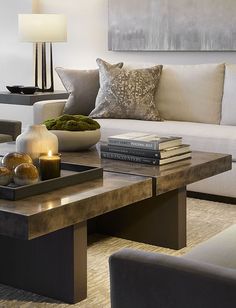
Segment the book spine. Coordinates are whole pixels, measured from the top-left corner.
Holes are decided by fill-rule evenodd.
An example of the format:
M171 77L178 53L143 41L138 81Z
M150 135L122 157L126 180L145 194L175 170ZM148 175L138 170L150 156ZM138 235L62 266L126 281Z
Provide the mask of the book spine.
M117 139L108 138L108 144L111 145L123 146L128 147L139 148L155 150L159 150L159 144L157 143L151 142L137 141L133 140Z
M149 150L147 149L142 149L127 147L121 147L109 145L101 145L101 151L106 152L110 152L124 154L137 156L153 158L160 159L160 151Z
M102 150L101 154L101 158L105 158L119 160L132 162L148 164L153 165L159 165L159 159L155 159L151 158L141 157L129 155L117 153L109 152L103 152Z

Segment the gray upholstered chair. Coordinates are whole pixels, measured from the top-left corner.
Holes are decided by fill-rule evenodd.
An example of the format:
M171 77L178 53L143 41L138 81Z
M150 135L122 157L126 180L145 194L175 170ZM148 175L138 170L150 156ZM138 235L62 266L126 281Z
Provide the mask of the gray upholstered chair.
M188 253L181 257L170 256L168 255L125 249L112 255L110 259L111 298L112 308L236 308L236 224L205 242L197 246Z
M0 143L5 142L14 141L19 134L21 134L21 130L22 124L20 121L8 120L6 120L0 119Z

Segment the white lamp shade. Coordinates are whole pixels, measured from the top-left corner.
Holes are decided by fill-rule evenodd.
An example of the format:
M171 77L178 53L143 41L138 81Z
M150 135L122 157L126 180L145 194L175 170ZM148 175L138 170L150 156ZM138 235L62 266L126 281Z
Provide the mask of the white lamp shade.
M18 14L18 21L19 39L24 42L65 42L67 39L67 23L66 16L61 14Z

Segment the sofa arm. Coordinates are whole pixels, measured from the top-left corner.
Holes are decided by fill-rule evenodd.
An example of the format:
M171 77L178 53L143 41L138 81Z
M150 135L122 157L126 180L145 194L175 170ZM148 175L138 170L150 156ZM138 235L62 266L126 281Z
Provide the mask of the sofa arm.
M236 270L210 265L212 264L202 263L177 257L154 253L148 253L140 251L134 251L129 249L125 249L112 255L109 260L110 266L111 298L111 308L128 308L132 307L139 308L223 308L231 308L236 307Z
M4 134L11 135L13 139L14 141L18 135L21 134L22 123L20 121L12 120L8 120L0 119L0 134Z
M61 115L63 111L66 101L67 100L50 100L46 101L42 101L36 102L33 106L33 118L34 124L39 124L45 121L45 120L57 117Z

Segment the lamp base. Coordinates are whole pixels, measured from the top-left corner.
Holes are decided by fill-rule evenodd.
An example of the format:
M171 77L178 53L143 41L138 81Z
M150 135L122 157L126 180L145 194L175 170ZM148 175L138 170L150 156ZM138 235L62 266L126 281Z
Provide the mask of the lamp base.
M35 86L38 90L36 91L41 92L54 92L54 87L53 68L53 60L52 47L52 43L48 43L50 44L50 69L49 74L50 82L50 86L48 89L47 84L47 60L46 43L44 42L40 44L41 48L40 49L39 43L36 43L35 48ZM39 73L39 54L41 50L41 70ZM41 87L39 84L39 75L41 75Z

